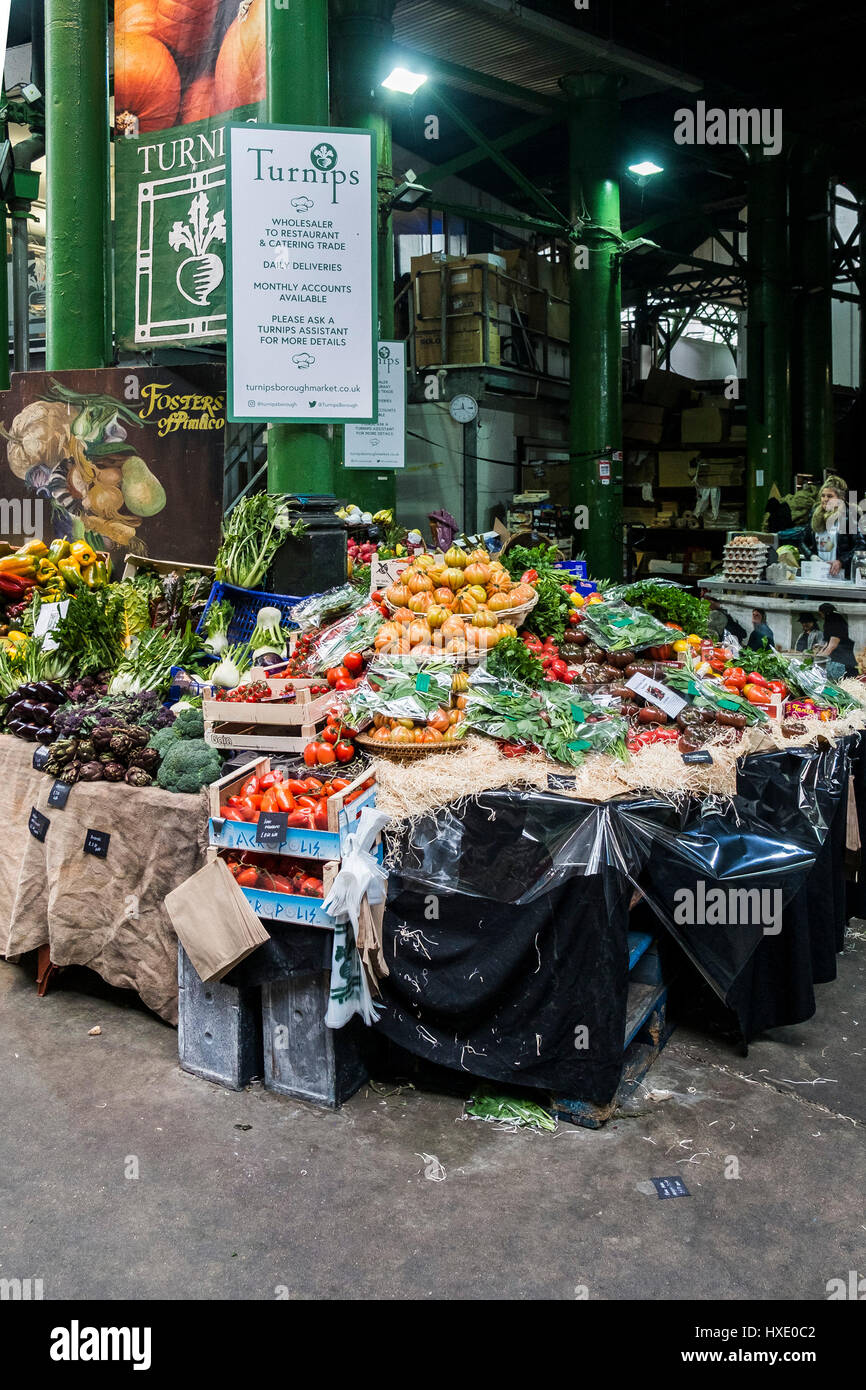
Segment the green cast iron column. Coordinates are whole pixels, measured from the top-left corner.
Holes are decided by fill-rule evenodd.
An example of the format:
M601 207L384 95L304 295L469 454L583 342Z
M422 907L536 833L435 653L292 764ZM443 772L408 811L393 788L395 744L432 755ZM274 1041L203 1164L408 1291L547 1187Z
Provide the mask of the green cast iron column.
M391 119L387 94L381 87L384 61L393 38L392 18L395 0L331 0L335 68L334 99L337 113L335 124L373 131L376 145L378 177L378 331L380 339L394 338L394 252L390 200L393 189ZM337 493L370 512L395 507L396 479L394 470L345 469L340 462L337 471Z
M277 0L266 0L267 121L287 125L325 126L329 125L327 0L293 0L289 8L280 7ZM334 491L333 462L333 425L312 426L271 423L268 428L268 491L302 494L329 494Z
M786 167L783 155L768 156L757 150L752 156L748 179L747 304L747 444L746 521L749 528L760 529L771 487L775 483L783 495L791 490L791 439L790 296Z
M622 576L622 461L612 458L621 448L621 424L620 225L617 136L619 108L616 79L605 74L589 73L562 79L561 85L569 99L569 176L571 221L584 223L573 245L570 275L570 505L587 507L588 526L575 534L575 548L585 550L592 576L616 578ZM610 481L600 480L598 461L609 463ZM586 268L581 268L583 257L575 254L576 247L586 247Z
M46 255L46 366L50 370L104 366L111 358L111 342L106 330L106 288L110 241L109 210L108 33L107 0L46 0L46 142L47 166Z
M793 151L791 178L791 232L794 290L793 301L794 330L792 336L794 447L794 471L810 472L820 481L825 472L833 471L834 433L832 390L832 225L829 169L819 150L802 145Z
M8 318L8 281L6 251L7 229L7 216L5 203L0 202L0 247L2 251L0 258L0 391L7 391L10 385Z

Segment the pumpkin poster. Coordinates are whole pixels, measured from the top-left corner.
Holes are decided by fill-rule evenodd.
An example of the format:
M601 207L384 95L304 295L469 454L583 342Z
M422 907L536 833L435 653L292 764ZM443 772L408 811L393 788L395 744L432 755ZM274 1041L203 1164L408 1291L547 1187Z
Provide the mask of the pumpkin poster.
M0 493L7 518L22 517L21 532L52 538L86 539L97 549L110 551L119 569L125 554L132 553L170 561L211 564L219 541L222 504L225 410L225 368L210 362L182 368L132 367L13 373L10 391L0 394Z
M223 342L226 331L225 127L228 121L262 115L265 92L265 0L115 0L114 67L115 123L116 320L119 343L135 348Z

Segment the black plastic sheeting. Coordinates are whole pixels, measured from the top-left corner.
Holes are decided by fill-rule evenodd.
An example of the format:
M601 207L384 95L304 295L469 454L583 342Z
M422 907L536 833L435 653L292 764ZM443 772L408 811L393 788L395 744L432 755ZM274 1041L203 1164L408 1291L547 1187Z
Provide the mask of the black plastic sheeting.
M768 1027L800 1022L815 1011L813 984L833 978L845 922L844 844L848 779L852 770L860 807L866 813L866 772L859 737L823 749L787 750L750 756L741 763L734 799L637 797L596 805L552 793L495 791L416 823L400 847L401 872L390 874L383 940L391 975L381 983L385 1008L378 1026L392 1041L431 1062L499 1082L542 1088L604 1105L615 1092L622 1066L626 1010L628 906L636 888L736 1019L744 1039ZM722 889L721 908L706 906L716 889Z

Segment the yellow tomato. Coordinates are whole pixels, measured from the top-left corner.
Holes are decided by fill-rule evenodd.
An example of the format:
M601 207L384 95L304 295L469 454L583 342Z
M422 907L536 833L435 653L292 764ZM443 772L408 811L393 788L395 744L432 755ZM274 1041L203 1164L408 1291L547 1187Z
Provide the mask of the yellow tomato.
M569 601L572 607L577 608L583 607L585 603L584 597L578 593L569 594Z
M678 653L683 653L689 649L689 643L684 639L679 639L673 643L673 650Z

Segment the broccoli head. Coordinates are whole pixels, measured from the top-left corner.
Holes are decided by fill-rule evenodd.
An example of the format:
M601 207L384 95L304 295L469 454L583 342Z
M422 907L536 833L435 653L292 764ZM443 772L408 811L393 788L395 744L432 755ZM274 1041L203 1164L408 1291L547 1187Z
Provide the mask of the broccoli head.
M165 751L156 779L157 784L160 788L174 792L195 793L220 777L222 762L220 754L201 739L176 739Z
M186 739L202 739L204 734L204 724L202 711L198 709L183 709L179 713L173 726L178 732L179 737Z
M171 746L180 741L181 735L175 724L160 729L150 738L148 746L158 751L163 756Z

